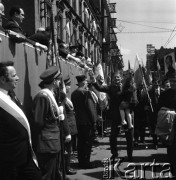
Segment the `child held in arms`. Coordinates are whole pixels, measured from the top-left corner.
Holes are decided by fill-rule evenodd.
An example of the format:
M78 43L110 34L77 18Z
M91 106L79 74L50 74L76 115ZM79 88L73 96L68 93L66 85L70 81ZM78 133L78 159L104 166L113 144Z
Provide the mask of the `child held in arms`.
M131 111L132 111L132 107L137 104L137 99L136 88L134 80L133 73L131 72L130 71L126 78L122 88L122 101L119 107L121 119L121 123L122 127L130 129L133 128L133 123Z

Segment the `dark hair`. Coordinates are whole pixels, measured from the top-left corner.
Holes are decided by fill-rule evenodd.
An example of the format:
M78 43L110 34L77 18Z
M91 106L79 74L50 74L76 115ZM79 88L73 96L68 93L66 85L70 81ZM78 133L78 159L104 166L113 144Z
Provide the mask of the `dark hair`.
M15 6L11 8L9 12L10 17L12 17L16 14L14 13L20 14L21 13L20 8L21 7Z
M4 62L0 62L0 77L3 76L7 78L8 78L7 67L9 66L13 66L14 64L15 63L11 61L8 61Z

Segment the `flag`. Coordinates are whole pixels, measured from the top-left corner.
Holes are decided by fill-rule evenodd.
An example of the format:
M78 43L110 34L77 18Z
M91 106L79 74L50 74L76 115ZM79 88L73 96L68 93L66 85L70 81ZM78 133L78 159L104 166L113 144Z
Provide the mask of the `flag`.
M99 63L96 67L95 72L95 76L97 80L99 80L103 81L103 85L105 85L104 79L104 75L103 70L101 63ZM106 96L106 93L103 93L96 90L96 93L98 97L101 101L105 100Z
M66 31L68 34L70 40L71 35L70 31L70 27L69 20L66 24Z
M128 70L131 70L130 61L128 59Z
M97 30L97 26L95 20L93 20L93 30L96 31Z
M138 88L142 85L143 81L142 69L141 71L139 61L138 55L136 55L135 63L134 68L134 80L136 84L137 89Z
M87 8L85 8L84 11L87 17L88 19L89 17L89 13Z
M148 68L146 72L146 78L145 76L146 82L146 84L149 85L151 84L153 79L152 76L151 72Z
M96 78L99 74L103 79L104 81L104 76L103 69L101 63L99 63L96 68L95 72L95 76Z
M159 62L157 58L157 71L160 71L161 68Z
M158 59L157 60L157 69L158 79L161 80L161 78L160 69L161 69Z

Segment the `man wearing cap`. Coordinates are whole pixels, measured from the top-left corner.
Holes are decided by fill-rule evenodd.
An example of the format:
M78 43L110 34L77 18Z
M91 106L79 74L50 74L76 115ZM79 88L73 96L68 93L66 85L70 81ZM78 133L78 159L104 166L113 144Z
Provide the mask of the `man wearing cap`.
M59 87L61 80L61 72L57 66L53 66L44 71L40 76L41 82L39 85L42 89L35 97L33 103L33 113L34 117L33 122L33 128L34 132L33 136L34 140L34 146L39 162L39 166L42 172L42 180L53 180L57 179L59 175L58 170L59 169L58 165L60 152L61 148L60 140L60 136L59 121L64 119L63 109L62 105L58 107L57 103L55 99L55 92Z
M97 116L95 111L92 97L90 93L87 89L87 79L85 75L78 75L80 76L76 76L78 88L72 93L71 98L72 101L74 106L76 116L76 120L78 132L78 145L77 143L78 157L79 167L82 168L88 169L93 168L96 166L91 163L90 162L90 158L94 131L96 128L96 120Z
M71 168L70 164L71 158L72 146L73 140L75 140L77 133L77 129L75 115L73 104L68 96L68 95L70 91L71 85L71 81L69 76L65 77L64 78L65 89L64 94L67 96L65 96L63 101L65 112L65 121L68 125L68 131L66 124L64 127L64 134L66 137L69 132L71 139L70 141L66 141L65 139L65 151L68 153L66 154L65 155L65 160L66 174L68 175L72 175L76 174L76 172L75 170Z
M6 62L0 62L0 179L5 180L41 180L41 175L38 167L38 163L32 147L31 135L31 131L29 123L27 118L22 109L22 106L20 102L13 91L17 86L19 78L14 67L14 64L11 60Z

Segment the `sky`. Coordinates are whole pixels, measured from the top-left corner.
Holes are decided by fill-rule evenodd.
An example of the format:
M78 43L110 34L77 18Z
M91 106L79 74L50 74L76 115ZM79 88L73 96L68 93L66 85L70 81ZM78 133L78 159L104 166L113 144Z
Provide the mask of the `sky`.
M118 40L117 44L120 49L123 56L124 66L125 64L124 70L128 69L128 60L132 68L134 67L135 59L137 54L144 64L146 64L147 44L152 44L156 49L160 49L161 46L168 48L172 48L176 47L176 0L107 0L111 3L116 3L116 13L112 13L111 16L113 18L117 18L116 25L119 28L114 28ZM169 43L166 42L169 40ZM161 32L166 31L168 32Z

